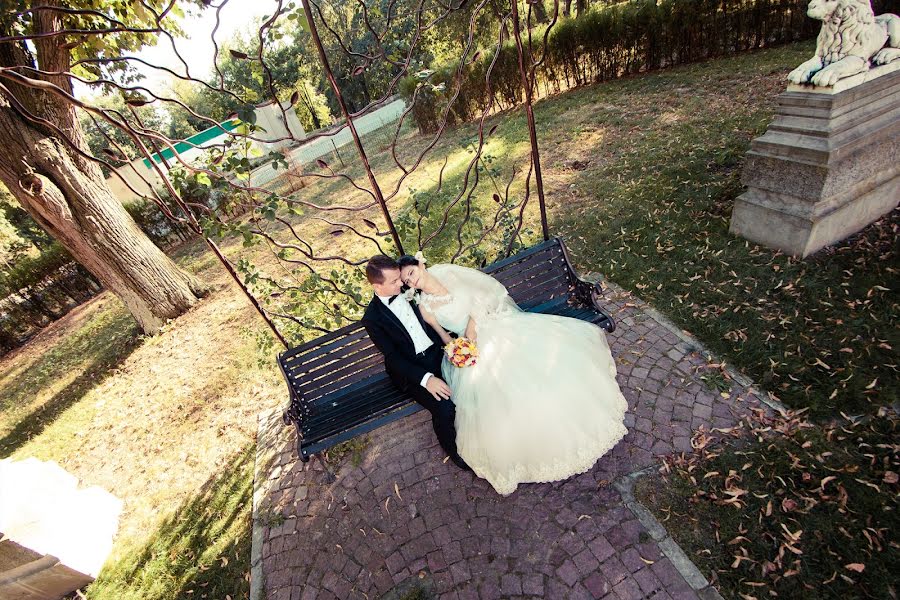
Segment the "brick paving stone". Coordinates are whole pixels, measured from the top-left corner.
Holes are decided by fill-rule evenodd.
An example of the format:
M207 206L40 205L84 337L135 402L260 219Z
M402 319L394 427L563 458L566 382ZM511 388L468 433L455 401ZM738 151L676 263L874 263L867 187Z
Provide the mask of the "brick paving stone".
M693 411L693 415L700 418L707 419L711 418L712 414L712 410L711 406L700 403L694 405ZM699 403L699 397L698 400Z
M629 577L624 579L613 587L613 591L619 600L643 600L644 595L637 583L633 578Z
M587 548L573 557L574 563L582 577L586 576L594 572L599 567L600 563L594 556L590 549Z
M458 585L471 579L471 574L468 565L461 561L450 565L450 572L453 579L454 583Z
M617 556L613 556L600 565L600 571L609 582L614 585L621 581L629 575L629 571Z
M603 535L599 536L589 543L589 548L597 560L603 562L615 553L615 549Z
M451 590L454 584L452 576L448 570L444 570L433 573L433 579L437 592L442 594Z
M625 566L632 574L644 568L647 564L642 560L638 551L633 546L620 553L620 559Z
M635 580L645 596L648 596L662 587L662 585L650 569L645 568L641 570L634 575Z
M605 597L612 589L611 585L598 573L594 573L584 579L583 584L594 599L599 599Z
M480 600L498 600L503 597L503 594L500 585L494 581L484 581L479 587L479 596Z
M478 592L477 585L469 584L459 589L457 593L460 600L479 600L480 597Z
M523 590L521 578L517 575L513 574L506 574L501 577L501 591L504 596L523 594Z
M547 586L546 598L567 598L571 592L571 588L558 579L550 579Z
M404 568L404 569L397 573L392 574L392 578L395 585L399 584L409 578L411 574L410 570L408 568Z
M673 600L699 600L699 596L693 589L688 588L686 589L682 589L674 592L670 592L670 595Z
M659 547L655 541L650 540L646 542L637 544L634 547L642 558L653 562L654 563L662 558Z
M623 475L658 464L660 454L693 451L689 443L697 426L728 428L761 403L754 393L733 381L728 399L708 389L699 378L710 360L650 316L640 300L612 287L603 300L620 325L608 338L618 369L618 380L630 407L625 420L630 433L588 472L564 482L522 485L511 497L499 498L487 483L444 462L425 410L369 433L370 443L358 468L346 461L334 467L338 480L325 484L320 464L296 461L294 430L277 425L280 415L273 411L268 424L261 423L258 451L272 457L255 485L263 489L257 510L260 514L281 513L287 518L280 525L264 528L260 554L268 599L301 600L382 596L419 571L427 569L441 598L599 598L647 597L662 600L698 597L643 529L611 484ZM403 500L394 492L396 482Z
M522 585L523 593L538 596L542 596L544 592L544 576L536 573L533 573L522 576Z
M592 594L580 583L576 583L571 589L568 597L572 600L592 600L593 598Z
M670 588L683 581L683 580L680 574L674 566L666 557L652 564L651 569L663 585L665 588Z
M556 571L556 573L563 582L569 586L573 585L579 578L579 573L574 563L570 560L566 560Z

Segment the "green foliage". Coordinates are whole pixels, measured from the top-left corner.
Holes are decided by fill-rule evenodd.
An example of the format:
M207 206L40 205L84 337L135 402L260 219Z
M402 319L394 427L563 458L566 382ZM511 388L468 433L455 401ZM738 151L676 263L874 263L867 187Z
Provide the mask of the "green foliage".
M331 123L332 117L326 98L311 81L319 78L317 58L292 40L304 36L303 28L297 26L297 15L302 13L302 9L294 9L287 18L278 20L274 29L269 29L264 48L265 67L256 57L259 53L258 23L253 25L253 31L236 34L224 43L218 58L218 68L222 78L220 82L218 73L207 81L214 88L224 85L232 94L223 93L209 88L178 82L174 85L176 96L196 113L215 122L221 122L234 112L245 123L254 123L256 105L275 99L285 103L296 93L295 111L305 130L318 130ZM168 104L165 108L169 116L169 135L176 139L183 139L212 125L209 120L199 118L178 105Z
M632 0L624 3L595 7L576 18L564 18L551 29L544 49L544 24L533 28L531 58L545 58L536 73L537 85L555 89L610 79L629 74L676 65L809 37L815 30L814 22L804 16L805 2L790 0L782 3L748 0ZM472 120L491 102L502 109L515 105L521 100L522 86L515 43L507 40L496 53L493 45L481 52L475 60L470 56L459 74L459 60L438 64L404 78L399 89L406 99L417 98L412 112L414 121L422 132L436 132L447 111L449 125ZM485 79L489 66L495 60L488 89Z
M325 331L330 331L349 324L361 317L364 306L364 286L368 286L362 268L346 266L332 268L330 272L320 273L298 265L291 269L289 278L293 283L285 284L282 277L276 278L263 271L246 259L239 259L236 269L243 277L245 283L262 302L265 309L271 314L282 317L279 323L279 328L284 336L293 344L298 344L313 338ZM293 252L287 251L280 254L279 258L291 265ZM260 243L259 236L251 236L252 243Z
M96 62L91 59L113 58L132 53L145 46L154 46L159 36L139 30L157 28L157 15L165 13L164 28L174 35L181 34L177 21L185 14L180 6L164 0L146 0L142 2L134 2L130 0L67 0L64 5L71 12L55 12L54 16L60 19L62 29L78 30L83 32L70 49L74 75L91 80L112 74L117 74L127 79L132 78L135 73L126 61ZM25 10L44 3L30 0L15 0L14 7L4 6L4 11L0 12L0 28L14 35L21 35L33 32L34 19L37 12ZM106 14L128 25L129 30L123 31L108 19L94 13ZM60 44L70 42L63 35L56 38Z
M46 249L36 256L24 256L15 261L11 268L0 272L0 297L16 292L21 289L30 287L40 282L63 266L73 261L72 257L61 245L54 241Z
M272 333L268 328L260 327L253 328L249 327L241 327L240 331L242 336L252 341L255 348L256 367L261 370L271 367L273 361L276 353L283 350L283 346L280 345Z
M8 192L4 186L0 183L0 263L7 265L16 261L30 250L42 250L48 248L52 240L48 234L41 229L29 215Z
M306 131L314 131L331 124L333 117L328 106L327 98L306 79L300 79L290 88L297 92L298 101L294 106L298 119Z
M79 122L92 155L116 167L143 155L130 136L123 130L110 124L105 119L92 117L82 110L79 114ZM116 90L92 101L93 106L120 114L122 120L133 118L122 94ZM149 104L133 108L145 128L154 131L159 131L163 129L164 116L160 108ZM100 165L107 178L110 174L108 166Z
M370 438L367 436L358 436L333 447L327 451L329 461L340 464L345 458L349 456L351 463L354 467L360 466L362 462L364 453L370 443Z

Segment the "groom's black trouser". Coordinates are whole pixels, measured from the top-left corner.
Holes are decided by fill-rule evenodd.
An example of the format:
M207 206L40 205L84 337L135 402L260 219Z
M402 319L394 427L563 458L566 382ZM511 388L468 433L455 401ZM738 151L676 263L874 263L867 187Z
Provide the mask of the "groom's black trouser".
M431 413L433 427L439 444L455 464L462 467L465 463L458 455L456 443L455 414L455 406L451 399L437 401L429 391L416 382L410 385L409 391L414 400ZM441 363L443 356L443 350L439 345L433 344L418 359L435 377L442 377L441 370Z

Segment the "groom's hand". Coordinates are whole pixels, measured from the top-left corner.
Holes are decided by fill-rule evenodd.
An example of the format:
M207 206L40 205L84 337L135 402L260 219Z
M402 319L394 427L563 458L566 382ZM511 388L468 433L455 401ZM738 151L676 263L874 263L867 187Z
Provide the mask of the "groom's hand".
M435 376L429 378L426 384L426 388L438 402L439 401L449 399L451 395L451 390L447 384L441 379Z

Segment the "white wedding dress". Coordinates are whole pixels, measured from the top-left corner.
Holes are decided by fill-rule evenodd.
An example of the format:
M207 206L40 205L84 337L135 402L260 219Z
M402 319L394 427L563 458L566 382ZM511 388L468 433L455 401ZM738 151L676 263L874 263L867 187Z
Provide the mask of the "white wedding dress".
M615 381L616 369L604 332L598 326L571 318L522 312L501 283L480 271L450 264L438 264L428 269L450 293L440 296L420 293L419 304L434 314L443 328L462 336L470 316L475 320L479 355L477 365L458 369L444 359L442 369L456 408L457 449L478 476L487 479L500 495L512 494L519 483L558 481L586 471L628 432L623 424L627 403Z

